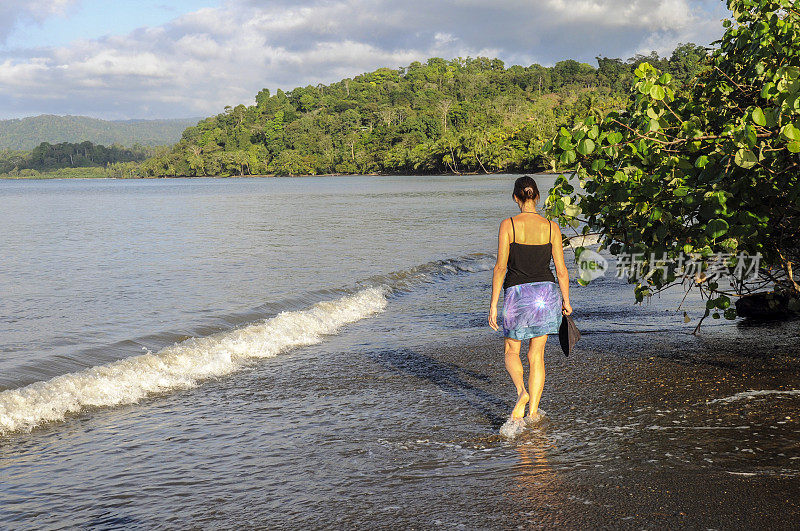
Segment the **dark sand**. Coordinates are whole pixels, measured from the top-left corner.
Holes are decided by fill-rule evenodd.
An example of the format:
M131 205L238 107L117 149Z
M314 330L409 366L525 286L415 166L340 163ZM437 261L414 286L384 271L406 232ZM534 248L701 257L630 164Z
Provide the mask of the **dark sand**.
M558 348L557 337L549 338L545 356L547 375L541 405L550 420L507 443L519 453L519 462L508 469L506 496L476 495L463 523L469 528L593 528L800 529L800 397L790 391L800 389L800 352L797 323L738 324L734 332L705 330L698 336L672 333L614 334L586 334L573 355L566 359ZM450 342L442 349L419 349L413 358L430 360L422 372L427 379L470 401L495 434L514 404L513 387L502 365L501 340L479 333ZM746 390L770 390L779 392L707 403L717 398L728 398ZM771 348L762 348L767 337Z

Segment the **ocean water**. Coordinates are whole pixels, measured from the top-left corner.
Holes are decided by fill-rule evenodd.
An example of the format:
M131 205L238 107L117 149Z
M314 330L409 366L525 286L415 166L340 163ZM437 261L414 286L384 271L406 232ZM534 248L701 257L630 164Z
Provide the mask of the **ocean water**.
M217 527L412 528L662 527L693 526L737 528L749 523L791 529L800 514L800 387L798 322L705 321L699 335L691 334L704 305L677 289L635 306L630 286L610 275L571 290L575 318L584 335L574 355L564 358L554 337L547 343L543 422L502 431L516 396L503 366L502 339L485 325L498 222L517 210L509 195L515 175L467 176L222 179L0 181L0 256L0 515L3 527L32 529ZM554 178L536 176L544 192Z

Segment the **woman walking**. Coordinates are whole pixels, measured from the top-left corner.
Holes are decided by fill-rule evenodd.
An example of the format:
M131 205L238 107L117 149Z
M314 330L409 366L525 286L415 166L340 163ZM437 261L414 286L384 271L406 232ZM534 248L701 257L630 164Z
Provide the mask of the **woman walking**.
M558 225L537 213L536 204L539 198L538 185L529 175L516 179L512 196L520 210L520 214L504 220L500 223L497 259L493 274L491 302L488 320L493 330L499 330L497 306L501 285L504 289L504 298L502 326L505 338L505 365L517 390L517 401L511 415L514 420L523 419L526 405L530 404L529 419L535 421L540 417L538 407L544 384L545 371L543 355L548 333L557 335L563 314L570 315L572 311L569 300L569 283L568 272L564 262L561 231ZM520 357L521 343L528 340L529 384L526 390ZM551 256L555 265L558 282L557 284L550 269Z

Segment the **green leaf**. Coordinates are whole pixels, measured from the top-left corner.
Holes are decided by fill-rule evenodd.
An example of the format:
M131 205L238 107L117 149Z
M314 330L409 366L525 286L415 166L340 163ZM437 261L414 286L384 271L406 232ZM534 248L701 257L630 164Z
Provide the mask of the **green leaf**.
M754 123L759 126L766 126L766 119L763 111L760 107L756 107L752 113L752 118Z
M659 221L661 218L663 213L661 209L657 207L654 207L651 213L650 218L651 221Z
M559 147L563 150L568 150L572 149L572 144L570 138L570 137L561 136L558 143Z
M729 226L728 222L722 219L711 219L706 226L706 232L713 240L720 237L727 233Z
M792 141L787 144L787 148L790 152L795 153L796 153L800 152L800 141Z
M623 136L620 132L616 131L612 133L611 133L607 136L607 140L610 145L614 145L620 143L622 140Z
M649 92L651 97L657 100L663 100L666 94L663 87L659 85L654 85Z
M792 124L787 124L781 129L781 133L786 139L790 140L800 140L800 130Z
M594 161L593 162L591 168L592 172L596 172L603 169L606 165L606 161L602 159L598 159Z
M694 166L697 168L703 168L707 165L708 161L708 157L706 155L702 155L696 159Z
M773 82L769 82L764 85L762 89L761 94L762 99L770 99L768 98L772 95L772 91L775 89L775 85Z
M755 146L757 141L757 135L754 127L748 125L747 130L747 143L751 146Z
M745 169L749 169L753 167L757 163L757 159L753 152L745 148L741 148L735 155L734 162L739 166Z
M595 144L592 140L588 138L584 138L578 143L577 150L581 155L585 156L591 153L595 149Z
M766 126L771 128L777 126L778 122L778 118L780 115L780 109L773 108L769 108L764 112L766 120Z

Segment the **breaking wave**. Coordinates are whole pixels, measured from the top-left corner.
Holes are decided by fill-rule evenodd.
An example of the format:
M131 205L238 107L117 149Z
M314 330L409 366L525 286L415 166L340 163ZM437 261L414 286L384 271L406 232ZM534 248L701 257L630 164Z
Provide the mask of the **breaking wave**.
M466 272L489 270L492 265L492 255L476 254L456 259L443 260L421 265L408 270L371 278L360 283L356 291L333 300L318 302L304 309L281 312L274 316L233 329L202 337L191 338L159 350L66 374L18 388L0 392L0 434L32 429L46 422L59 421L90 407L105 407L135 403L152 394L193 387L205 379L227 375L239 369L248 361L275 356L290 349L320 343L328 335L337 333L342 327L384 311L391 293L404 291L422 283L433 282L439 277Z

